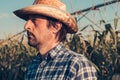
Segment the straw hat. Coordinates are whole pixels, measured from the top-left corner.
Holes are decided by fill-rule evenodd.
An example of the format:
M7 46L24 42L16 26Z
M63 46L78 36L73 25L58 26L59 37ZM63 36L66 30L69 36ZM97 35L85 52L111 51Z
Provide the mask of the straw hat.
M74 17L73 17L66 11L66 7L65 4L62 3L61 0L35 0L35 3L34 1L33 5L27 7L14 11L14 14L19 17L25 20L29 19L28 18L28 15L31 14L38 14L54 18L60 21L65 24L68 28L67 29L68 33L73 33L77 32L77 25L75 20Z

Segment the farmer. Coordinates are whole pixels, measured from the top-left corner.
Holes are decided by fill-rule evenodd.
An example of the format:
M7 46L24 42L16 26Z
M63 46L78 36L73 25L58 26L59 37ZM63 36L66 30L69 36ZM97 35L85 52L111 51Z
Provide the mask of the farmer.
M31 46L35 47L38 51L38 53L31 63L27 69L25 76L25 80L97 80L96 71L94 67L83 55L76 53L70 50L65 48L62 42L66 39L66 35L67 33L71 33L72 34L77 32L77 25L75 20L67 11L66 13L66 8L65 4L62 3L61 0L35 0L35 2L31 6L23 8L14 12L16 16L17 16L27 21L24 27L27 32L28 38L28 44Z

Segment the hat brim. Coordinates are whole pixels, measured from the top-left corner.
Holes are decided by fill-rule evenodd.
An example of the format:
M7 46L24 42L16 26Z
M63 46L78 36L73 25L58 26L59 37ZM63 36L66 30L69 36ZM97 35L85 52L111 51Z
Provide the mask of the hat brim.
M75 20L70 14L63 10L58 9L50 6L39 4L35 5L34 5L23 8L15 11L14 12L15 15L25 20L29 20L28 19L29 14L39 14L50 17L54 18L64 23L68 28L67 32L68 30L68 33L76 33L77 31L77 25Z

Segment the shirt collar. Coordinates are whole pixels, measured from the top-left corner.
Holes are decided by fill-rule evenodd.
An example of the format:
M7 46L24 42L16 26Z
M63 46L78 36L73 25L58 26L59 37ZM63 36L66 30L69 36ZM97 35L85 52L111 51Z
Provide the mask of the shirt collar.
M54 59L58 54L61 50L63 47L64 49L64 46L62 42L60 43L55 47L48 52L48 56L50 56L50 58Z
M48 52L45 54L47 54L44 59L53 59L58 55L59 51L61 51L62 48L64 48L64 46L62 42L61 41L58 45L53 48ZM40 60L41 62L42 59L40 53L38 53L35 59L35 61L39 61Z

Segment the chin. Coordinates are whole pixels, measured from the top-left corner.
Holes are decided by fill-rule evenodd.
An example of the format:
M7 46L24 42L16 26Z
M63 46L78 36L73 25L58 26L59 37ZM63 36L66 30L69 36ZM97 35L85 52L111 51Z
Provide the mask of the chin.
M35 43L28 41L28 44L33 47L36 47L37 45L37 43Z

